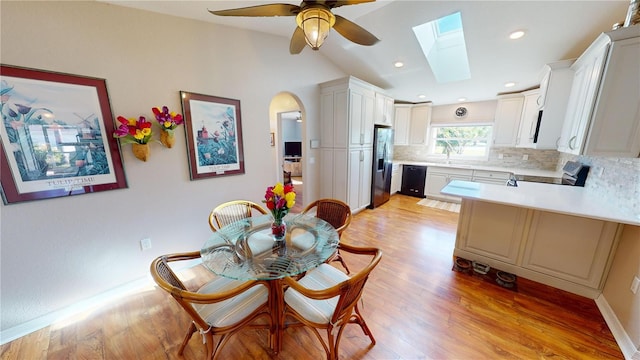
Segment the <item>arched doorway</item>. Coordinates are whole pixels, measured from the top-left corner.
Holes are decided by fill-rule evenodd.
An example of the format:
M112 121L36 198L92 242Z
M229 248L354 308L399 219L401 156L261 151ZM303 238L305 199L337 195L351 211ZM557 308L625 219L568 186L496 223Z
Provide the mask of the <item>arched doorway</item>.
M288 92L283 92L276 95L272 100L270 106L270 128L274 141L273 145L275 161L281 171L278 174L278 181L284 182L285 178L285 170L289 173L296 191L296 204L291 212L297 212L301 211L305 204L304 187L305 180L306 152L306 125L304 119L304 110L298 97Z

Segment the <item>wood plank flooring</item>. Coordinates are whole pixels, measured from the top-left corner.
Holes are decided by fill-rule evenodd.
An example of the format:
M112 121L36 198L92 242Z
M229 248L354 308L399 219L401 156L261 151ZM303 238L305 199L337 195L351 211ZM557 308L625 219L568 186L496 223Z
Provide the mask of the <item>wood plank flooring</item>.
M343 235L343 241L356 245L380 246L384 253L381 263L373 272L366 287L361 310L377 341L376 346L370 346L369 340L355 324L346 328L340 347L340 359L539 359L550 358L573 359L623 359L623 355L593 301L519 278L517 293L452 270L452 257L458 214L417 205L419 199L402 195L394 195L389 202L378 208L358 213ZM0 347L0 357L4 360L19 359L177 359L177 351L189 323L188 318L169 295L151 286L137 294L28 335ZM282 352L276 355L270 351L266 332L262 330L247 330L233 337L220 354L219 359L323 359L324 352L315 337L304 328L286 329ZM206 352L201 338L196 333L186 348L183 359L203 359ZM204 282L210 275L205 269L197 267L182 273L193 284ZM363 264L359 259L346 257L346 261L354 268Z

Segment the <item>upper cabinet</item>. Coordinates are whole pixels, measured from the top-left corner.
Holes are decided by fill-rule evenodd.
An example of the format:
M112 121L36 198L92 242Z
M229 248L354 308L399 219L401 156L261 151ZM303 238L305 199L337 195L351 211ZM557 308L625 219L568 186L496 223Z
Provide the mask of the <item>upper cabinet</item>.
M539 110L540 94L539 90L531 90L523 93L524 99L517 138L516 141L516 147L522 147L531 148L535 146L535 138L538 120Z
M374 115L375 105L375 93L370 85L353 77L321 84L321 147L325 148L332 147L336 148L359 147L371 147L373 143Z
M428 132L431 121L431 112L432 108L430 103L428 104L401 104L395 105L394 143L394 145L428 145Z
M414 105L411 109L411 114L409 130L409 145L428 145L428 133L431 117L431 104L422 104L420 105Z
M519 130L519 126L524 102L524 96L521 94L515 94L513 95L508 95L500 96L497 103L494 127L493 136L493 147L514 147L516 144Z
M567 107L568 98L570 93L574 75L574 71L570 67L574 61L573 59L551 63L544 66L542 78L539 91L539 111L534 134L534 140L530 147L538 149L557 149L558 147Z
M409 131L411 116L411 105L406 105L395 105L394 130L394 145L408 145L409 141Z
M571 67L575 72L558 150L564 152L594 156L629 157L638 157L640 153L640 65L640 24L601 34Z
M394 126L394 118L395 112L394 103L394 99L380 92L375 92L375 118L374 120L375 124L381 125Z

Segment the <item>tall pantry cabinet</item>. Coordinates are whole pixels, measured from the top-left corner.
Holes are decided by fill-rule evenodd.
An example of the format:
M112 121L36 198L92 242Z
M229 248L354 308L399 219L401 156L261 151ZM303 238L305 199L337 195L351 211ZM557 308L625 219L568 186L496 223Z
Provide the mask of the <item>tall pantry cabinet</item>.
M320 194L321 198L334 198L344 201L351 207L352 211L358 211L368 206L370 202L373 150L374 125L376 101L375 96L376 92L373 86L353 77L349 77L320 84L321 90L321 154L320 167L321 185Z

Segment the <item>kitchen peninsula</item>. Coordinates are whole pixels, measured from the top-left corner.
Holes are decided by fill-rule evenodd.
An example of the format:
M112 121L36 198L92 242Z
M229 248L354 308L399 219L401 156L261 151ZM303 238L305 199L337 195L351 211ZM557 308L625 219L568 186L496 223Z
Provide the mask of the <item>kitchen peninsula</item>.
M601 292L621 234L625 225L640 226L640 215L617 205L613 199L605 199L593 194L585 188L548 184L520 182L518 187L512 187L465 181L453 180L441 190L442 194L463 198L458 226L454 255L489 265L497 269L510 272L519 276L593 299L597 298Z

